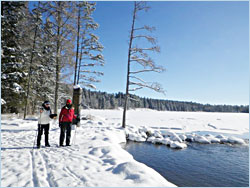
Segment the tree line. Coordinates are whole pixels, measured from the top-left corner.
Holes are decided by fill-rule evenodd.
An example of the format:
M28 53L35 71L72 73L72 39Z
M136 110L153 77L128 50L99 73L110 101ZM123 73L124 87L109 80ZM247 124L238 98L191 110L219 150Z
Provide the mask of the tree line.
M17 113L24 112L24 119L27 114L32 114L41 103L41 101L48 100L53 104L55 113L57 114L58 104L64 102L65 98L72 98L72 88L65 87L65 83L79 84L83 87L88 87L95 88L93 83L101 81L97 78L104 73L96 71L92 68L99 65L104 66L104 58L102 54L103 47L99 41L99 37L95 35L95 31L100 26L94 21L93 16L96 4L92 2L82 1L38 1L34 2L20 1L1 1L1 84L1 112ZM74 81L71 79L74 74Z
M202 104L193 102L177 101L170 100L154 99L142 97L135 95L130 94L129 105L130 109L141 108L145 108L162 111L184 111L199 112L197 111L206 112L230 112L249 113L249 105L240 105L242 106L234 105L220 105ZM120 92L115 94L109 94L105 92L86 90L88 89L83 89L82 100L82 107L85 109L89 108L98 109L116 109L124 106L125 94Z

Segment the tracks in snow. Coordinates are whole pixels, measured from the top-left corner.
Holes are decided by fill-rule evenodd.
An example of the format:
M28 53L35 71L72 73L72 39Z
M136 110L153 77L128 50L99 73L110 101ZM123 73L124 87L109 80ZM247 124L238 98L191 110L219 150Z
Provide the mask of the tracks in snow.
M32 179L34 187L51 187L50 181L48 181L49 177L48 176L47 170L46 163L40 153L40 151L38 151L32 150L34 151L30 151L31 159L31 169Z
M58 156L58 150L53 148L54 149L45 149L43 148L39 150L33 150L29 151L30 157L31 183L32 181L31 186L36 187L57 187L64 186L62 185L65 180L69 181L74 186L91 186L88 181L89 181L87 176L79 175L71 169L69 165L65 164L64 165L64 160L55 161L55 157L56 158L61 156ZM84 159L84 157L82 157L78 155L79 156L74 156L75 159ZM72 152L70 149L68 152ZM62 181L61 183L59 182Z

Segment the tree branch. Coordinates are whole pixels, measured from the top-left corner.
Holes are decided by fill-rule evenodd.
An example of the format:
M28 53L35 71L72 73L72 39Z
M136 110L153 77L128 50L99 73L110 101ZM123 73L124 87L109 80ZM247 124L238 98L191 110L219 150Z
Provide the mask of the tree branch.
M138 36L134 36L133 39L138 38L145 38L152 44L156 44L156 39L150 36L144 35L136 35Z
M155 27L151 27L144 25L144 26L139 28L135 28L134 31L139 30L143 30L144 29L150 32L152 32L156 30L156 28Z
M158 68L151 69L147 69L136 71L131 71L130 74L136 74L144 72L156 72L160 73L165 71L165 69L160 67Z
M147 83L145 81L135 76L130 76L128 77L136 79L144 83Z
M138 52L143 52L145 50L149 50L153 51L160 52L160 47L158 46L153 46L155 47L147 48L140 48L134 47L136 48L131 48L131 51Z
M86 67L90 66L91 67L99 65L103 66L104 64L100 62L101 63L93 63L83 64L79 65L82 67ZM91 59L89 58L81 58L84 59Z
M153 90L157 92L159 92L165 94L165 92L162 88L160 84L155 82L151 84L150 83L142 84L144 83L135 82L131 82L130 80L129 85L136 85L141 87L145 87Z
M143 87L139 87L137 88L129 89L129 91L135 91L141 89L143 89Z
M96 71L84 70L79 71L85 73L90 73L95 74L99 76L101 76L105 74L102 72Z

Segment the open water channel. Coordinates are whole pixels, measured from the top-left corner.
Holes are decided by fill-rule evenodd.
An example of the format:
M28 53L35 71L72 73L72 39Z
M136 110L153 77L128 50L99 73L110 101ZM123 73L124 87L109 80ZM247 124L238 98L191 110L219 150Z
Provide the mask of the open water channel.
M134 159L145 164L158 172L169 181L180 187L249 187L249 147L246 146L219 144L205 144L189 143L187 148L180 150L171 149L163 145L156 145L149 143L141 143L129 141L123 148L133 155Z

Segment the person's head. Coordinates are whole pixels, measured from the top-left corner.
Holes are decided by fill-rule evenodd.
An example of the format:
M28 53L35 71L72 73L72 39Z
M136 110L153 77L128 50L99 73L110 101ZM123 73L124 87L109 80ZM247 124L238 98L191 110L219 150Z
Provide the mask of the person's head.
M71 99L68 99L66 102L66 106L69 108L73 107L72 106L72 102Z
M50 108L50 102L48 101L44 101L43 105L42 106L47 110L51 109Z

